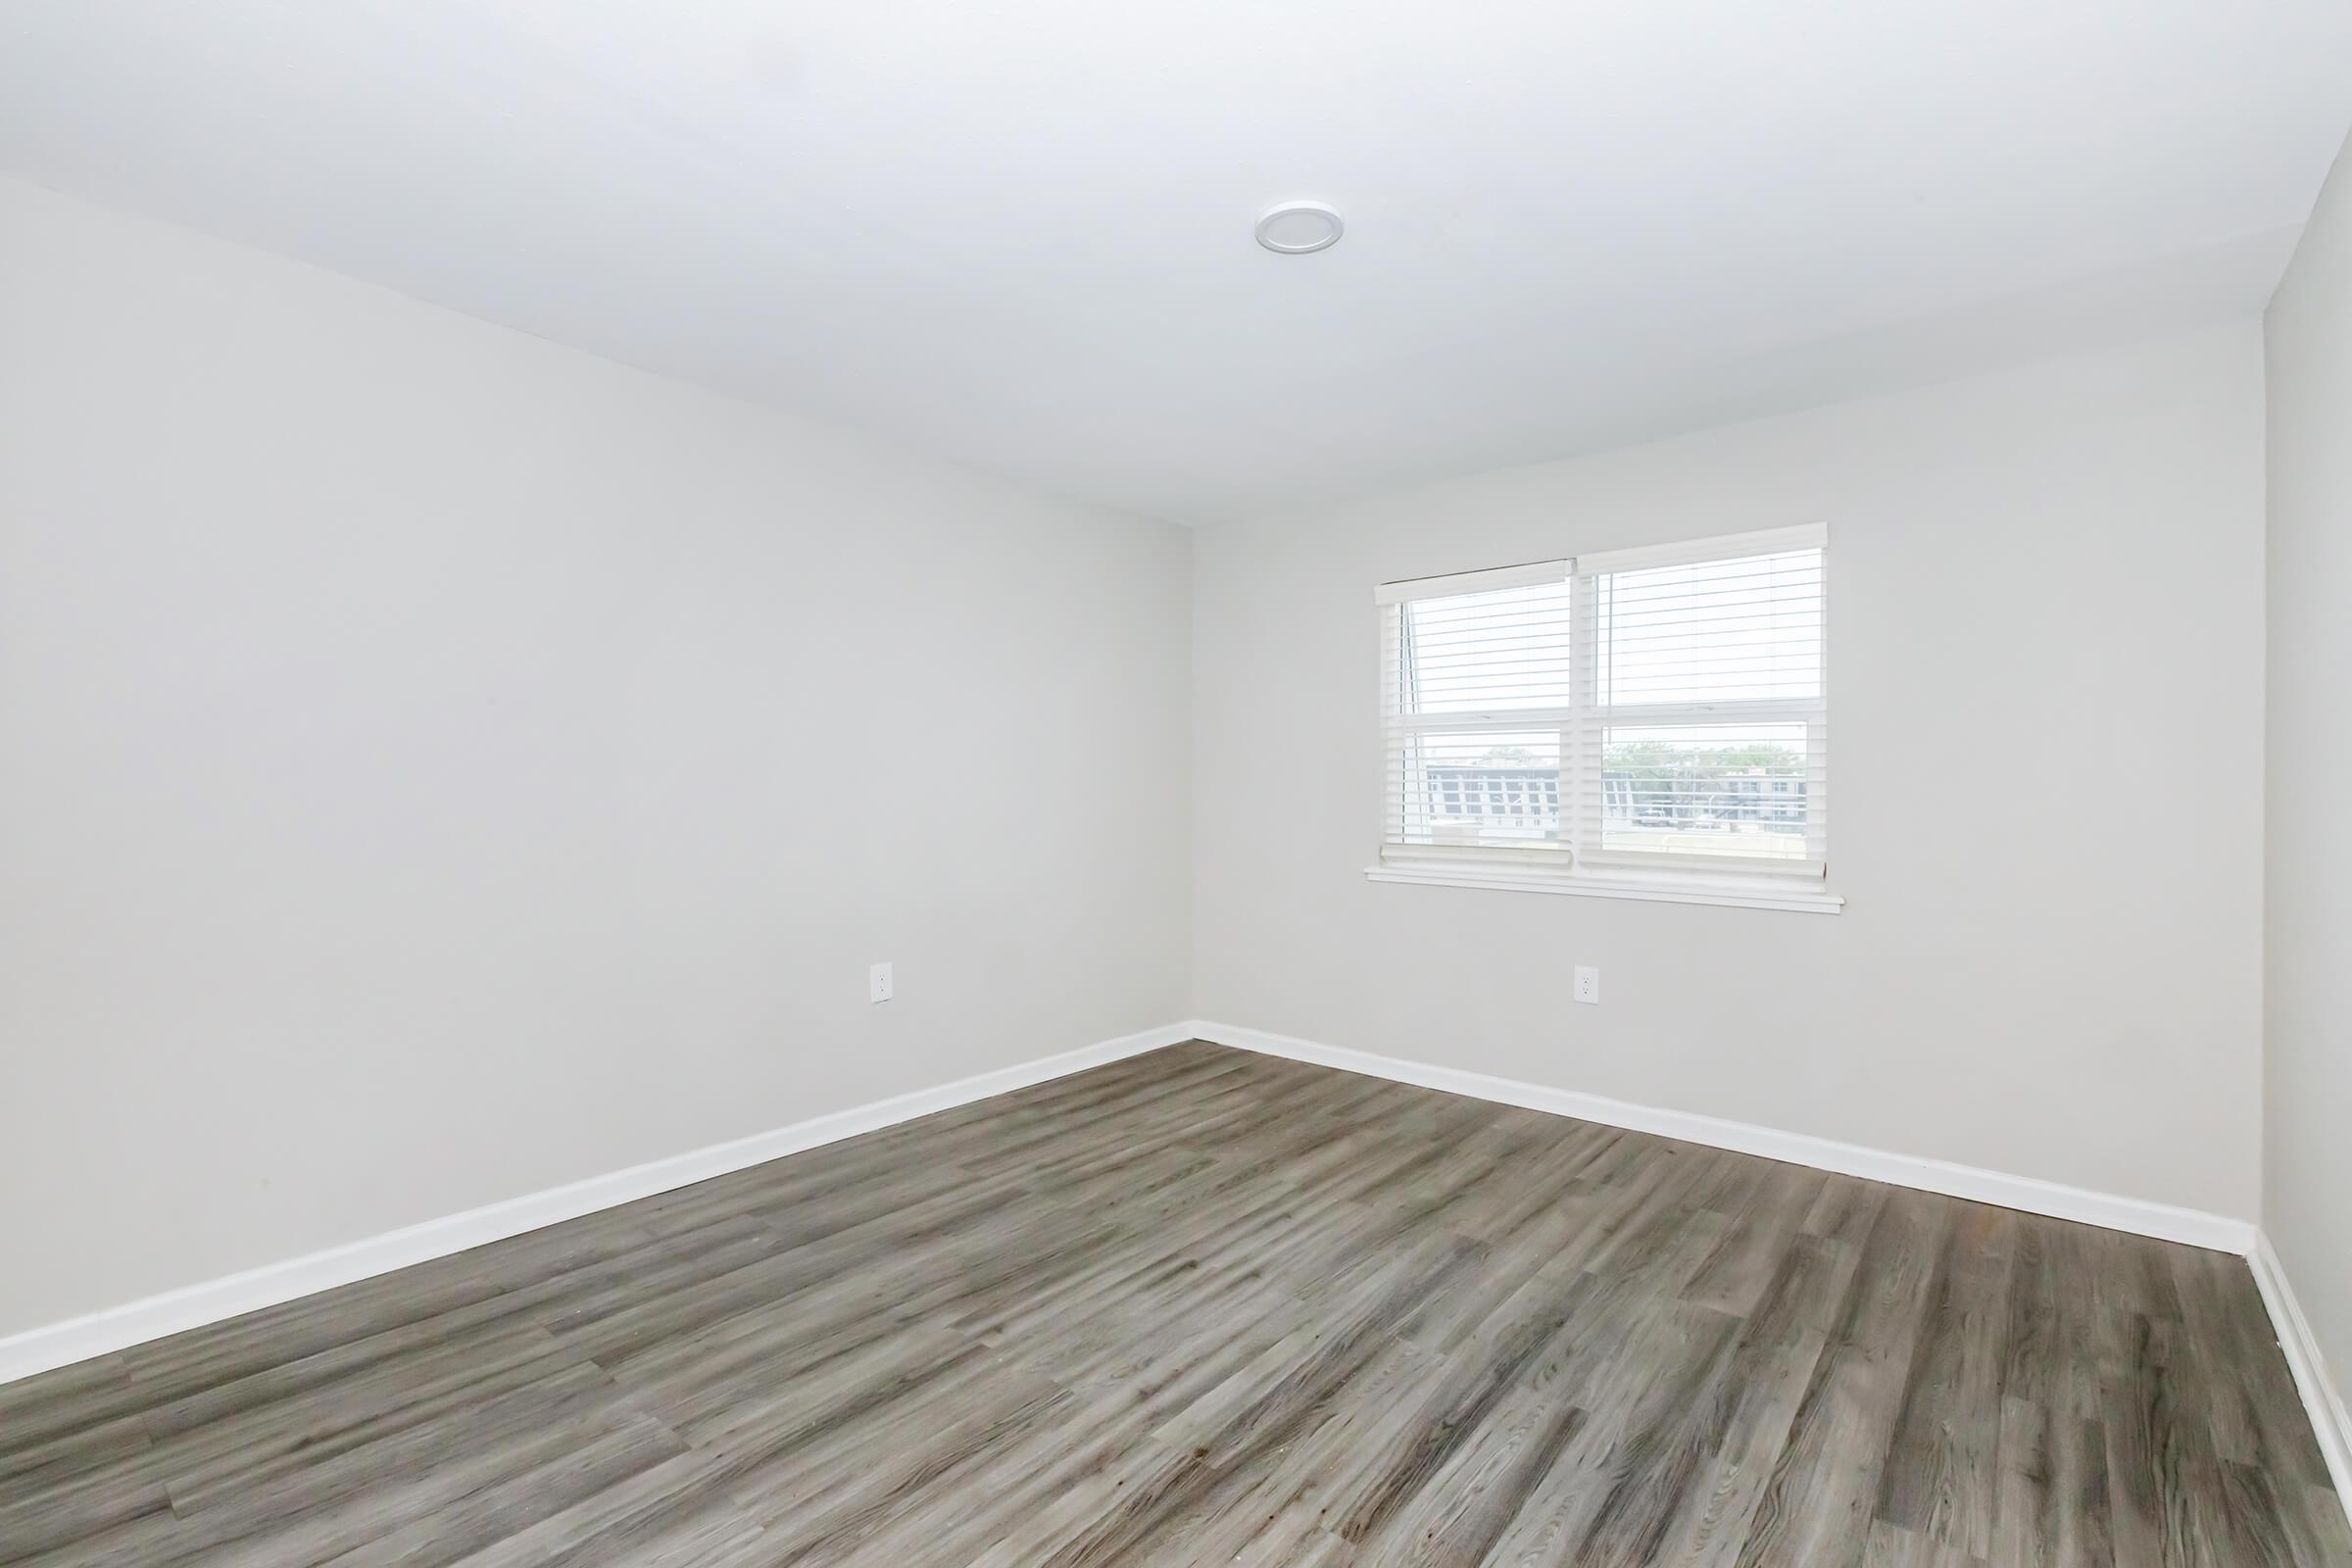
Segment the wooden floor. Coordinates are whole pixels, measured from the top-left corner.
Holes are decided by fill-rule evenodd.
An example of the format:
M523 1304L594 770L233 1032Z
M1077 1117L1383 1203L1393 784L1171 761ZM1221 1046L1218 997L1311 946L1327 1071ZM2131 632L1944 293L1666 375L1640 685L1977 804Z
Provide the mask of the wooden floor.
M47 1563L779 1565L1382 1564L2195 1565L2352 1564L2352 1542L2242 1260L1197 1044L1164 1051L0 1389L0 1560Z

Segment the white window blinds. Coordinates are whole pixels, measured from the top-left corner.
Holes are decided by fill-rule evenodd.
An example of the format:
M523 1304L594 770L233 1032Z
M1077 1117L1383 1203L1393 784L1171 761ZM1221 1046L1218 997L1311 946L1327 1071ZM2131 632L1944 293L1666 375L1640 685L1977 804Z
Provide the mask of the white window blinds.
M1564 791L1574 718L1573 583L1568 562L1556 562L1383 587L1384 698L1387 791L1386 846L1396 854L1473 850L1507 858L1566 859Z
M1820 873L1827 861L1826 530L1812 526L1386 585L1381 592L1384 858L1549 862L1554 868L1643 867Z

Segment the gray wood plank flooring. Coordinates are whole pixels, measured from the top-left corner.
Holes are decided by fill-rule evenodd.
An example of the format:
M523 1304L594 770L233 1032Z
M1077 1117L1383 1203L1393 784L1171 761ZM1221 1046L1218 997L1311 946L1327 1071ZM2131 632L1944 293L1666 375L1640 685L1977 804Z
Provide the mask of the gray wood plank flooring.
M2123 1568L2352 1565L2347 1526L2242 1259L1192 1043L0 1388L0 1562L53 1565L589 1565L1074 1568L1098 1564L1333 1568L1633 1564Z

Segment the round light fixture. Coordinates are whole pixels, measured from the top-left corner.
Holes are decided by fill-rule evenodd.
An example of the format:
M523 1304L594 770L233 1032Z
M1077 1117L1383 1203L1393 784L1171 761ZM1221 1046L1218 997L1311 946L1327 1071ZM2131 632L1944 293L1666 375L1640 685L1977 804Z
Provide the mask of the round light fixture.
M1345 229L1340 214L1329 205L1317 202L1288 202L1270 209L1258 220L1254 237L1263 248L1282 254L1304 254L1321 251L1337 243Z

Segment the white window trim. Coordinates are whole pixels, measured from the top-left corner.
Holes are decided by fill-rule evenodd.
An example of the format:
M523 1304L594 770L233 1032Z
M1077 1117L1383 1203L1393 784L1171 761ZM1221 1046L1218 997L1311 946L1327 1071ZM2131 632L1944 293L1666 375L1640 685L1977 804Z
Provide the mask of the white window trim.
M1826 854L1796 864L1770 864L1740 858L1678 856L1670 861L1653 853L1391 845L1383 844L1378 861L1363 873L1369 881L1837 914L1846 901L1826 889ZM1564 743L1573 729L1591 729L1563 748L1562 810L1579 816L1568 835L1575 846L1592 842L1582 817L1592 806L1574 775L1602 723L1647 718L1660 723L1690 716L1687 709L1599 709L1589 685L1596 662L1587 641L1597 623L1591 583L1601 574L1828 547L1826 522L1585 555L1571 559L1380 584L1374 599L1385 610L1412 600L1570 579L1578 585L1572 618L1579 644L1577 703L1572 710L1514 711L1512 718L1563 724ZM1710 706L1709 717L1802 717L1810 724L1827 723L1827 671L1820 699ZM1447 714L1407 721L1412 729L1477 728L1494 715ZM1827 780L1814 779L1815 798L1827 803ZM1383 724L1396 723L1383 699Z
M1367 881L1757 908L1831 914L1842 912L1844 897L1796 883L1775 887L1767 877L1748 883L1711 877L1699 871L1619 872L1613 867L1603 870L1558 870L1530 866L1486 870L1458 859L1422 862L1395 860L1364 868Z
M1742 557L1828 548L1827 523L1810 523L1776 529L1760 530L1606 552L1590 552L1571 559L1571 569L1587 576L1677 565L1697 564Z

